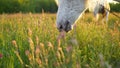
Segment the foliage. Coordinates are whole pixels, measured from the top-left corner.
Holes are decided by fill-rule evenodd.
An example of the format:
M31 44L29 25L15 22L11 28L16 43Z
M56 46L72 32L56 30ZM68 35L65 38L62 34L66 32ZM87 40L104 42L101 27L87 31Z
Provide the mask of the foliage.
M49 12L53 13L57 11L57 6L54 1L55 0L0 0L0 13L19 13L20 12L25 13L30 12L35 13L39 13L43 11L44 9L44 12ZM120 9L120 4L110 4L111 8L111 11L114 12L120 12L120 11L119 7Z
M20 10L20 6L18 2L16 1L18 0L11 0L13 1L9 0L0 0L0 13L13 13L21 11Z
M110 4L111 10L111 12L120 12L120 8L119 10L120 6L120 3L116 3L118 4Z
M0 13L13 13L24 12L22 13L30 12L37 13L42 12L43 9L45 12L56 12L57 8L56 4L55 4L54 0L0 0Z

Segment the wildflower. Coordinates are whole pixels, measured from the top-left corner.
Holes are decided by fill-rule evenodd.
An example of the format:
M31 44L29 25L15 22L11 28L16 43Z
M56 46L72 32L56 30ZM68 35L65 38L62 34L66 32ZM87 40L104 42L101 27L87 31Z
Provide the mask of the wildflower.
M78 45L78 43L76 39L71 39L71 43L77 45Z
M37 46L35 51L36 55L39 55L40 51L39 47Z
M27 56L30 54L29 50L26 50L25 53Z
M4 55L0 54L0 58L4 57L2 56Z
M68 52L72 51L72 46L67 46L66 49L67 53Z
M40 58L39 57L40 50L39 46L37 46L35 51L36 57L35 59L38 64L41 65L42 62Z
M57 39L60 39L65 37L66 32L65 31L61 31L60 34L59 34Z
M63 38L64 40L66 32L65 31L61 31L57 38L58 46L60 46L61 42L60 44L60 39Z

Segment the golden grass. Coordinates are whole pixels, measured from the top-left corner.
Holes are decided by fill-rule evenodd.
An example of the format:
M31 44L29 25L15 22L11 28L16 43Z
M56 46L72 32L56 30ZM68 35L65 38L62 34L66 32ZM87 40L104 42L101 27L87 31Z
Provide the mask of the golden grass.
M59 33L56 27L55 21L56 21L55 14L48 14L44 13L40 14L30 14L32 13L27 14L23 14L19 13L21 14L6 14L0 15L0 55L2 55L2 57L0 57L0 67L3 68L26 68L24 67L32 68L108 68L112 67L115 68L119 68L120 60L120 33L120 19L110 14L109 20L108 23L103 23L102 21L96 22L94 20L93 15L89 14L85 14L76 24L76 29L75 29L70 32L66 34L66 37L64 37L64 32L59 35ZM119 12L118 15L120 15ZM95 24L98 23L100 24ZM60 39L63 38L65 39Z

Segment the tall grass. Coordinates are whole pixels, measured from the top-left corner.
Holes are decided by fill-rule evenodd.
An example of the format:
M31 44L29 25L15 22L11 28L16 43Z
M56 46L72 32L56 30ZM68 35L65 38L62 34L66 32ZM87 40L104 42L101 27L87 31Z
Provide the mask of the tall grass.
M93 17L91 14L87 14L78 21L75 29L70 32L66 35L65 39L61 39L61 42L60 47L56 39L59 33L56 28L55 19L56 21L55 14L44 14L46 13L38 14L33 14L29 13L31 14L18 14L8 15L6 14L0 15L0 68L119 68L120 66L120 19L112 15L110 15L108 23L103 23L102 21L96 22L95 22Z

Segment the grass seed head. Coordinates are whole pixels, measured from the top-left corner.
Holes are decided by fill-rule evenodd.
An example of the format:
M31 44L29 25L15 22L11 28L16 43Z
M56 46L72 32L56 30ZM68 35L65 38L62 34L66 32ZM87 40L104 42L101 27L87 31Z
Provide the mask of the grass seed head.
M29 38L29 42L31 50L34 51L34 44L31 38Z
M27 55L30 62L32 60L32 56L29 50L27 50L25 51L26 57Z
M46 57L45 60L46 65L48 65L48 59Z
M32 32L32 31L29 27L28 30L28 36L30 36L31 38Z
M18 48L17 44L15 40L13 40L12 43L15 48Z
M60 53L59 52L58 50L56 55L59 60L61 57Z
M60 65L60 63L59 62L55 62L52 64L56 67Z
M35 52L36 56L39 56L40 50L39 46L37 46Z
M53 48L53 46L51 42L48 42L48 46L52 48Z
M58 50L61 51L63 49L60 47L58 47Z
M42 62L40 59L40 58L36 58L36 61L40 66Z
M42 43L40 43L40 48L44 49L44 44Z
M21 64L23 65L23 61L21 57L20 56L18 51L14 51L14 52L18 58Z
M39 43L39 39L37 35L36 37L36 43L38 46Z

